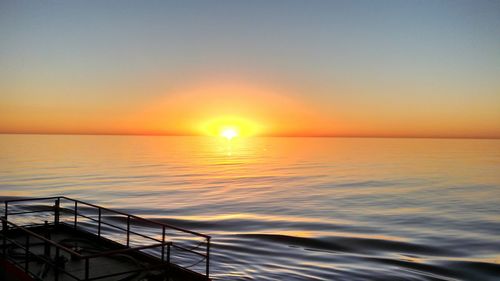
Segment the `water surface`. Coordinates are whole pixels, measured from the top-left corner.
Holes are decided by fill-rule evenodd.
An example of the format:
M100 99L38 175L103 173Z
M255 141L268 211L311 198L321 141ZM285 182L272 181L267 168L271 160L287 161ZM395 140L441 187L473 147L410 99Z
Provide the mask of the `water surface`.
M1 198L63 195L115 208L212 235L213 241L211 274L217 280L500 280L500 140L310 138L255 138L227 140L203 137L81 136L0 135L0 194Z

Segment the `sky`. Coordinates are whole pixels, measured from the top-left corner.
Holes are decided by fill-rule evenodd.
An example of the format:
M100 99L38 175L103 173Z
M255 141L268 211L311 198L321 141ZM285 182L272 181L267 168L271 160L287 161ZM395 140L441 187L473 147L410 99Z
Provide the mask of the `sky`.
M285 136L461 137L500 138L500 1L401 1L237 0L127 1L93 0L47 1L0 0L0 133L138 134L195 135L215 134L225 126L234 126L244 135Z

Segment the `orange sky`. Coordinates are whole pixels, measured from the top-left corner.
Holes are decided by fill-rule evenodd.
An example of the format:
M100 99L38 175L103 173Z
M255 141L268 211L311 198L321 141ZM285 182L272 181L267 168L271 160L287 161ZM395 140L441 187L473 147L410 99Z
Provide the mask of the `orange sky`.
M467 109L470 113L463 116L442 109L438 110L429 107L422 113L421 107L416 109L409 106L399 109L380 101L381 105L365 104L359 100L332 101L300 94L299 90L262 83L250 82L227 77L223 79L200 80L190 85L181 85L177 87L164 87L160 85L131 89L135 91L152 91L156 93L147 99L115 100L91 100L75 103L63 96L58 102L46 104L42 101L31 104L14 100L2 103L0 125L1 132L26 133L129 134L203 135L215 135L224 126L234 126L239 127L243 136L354 136L453 137L500 137L500 132L495 113L489 121L481 112L474 114L473 105Z
M200 1L173 4L167 1L153 4L135 0L127 5L99 5L88 2L13 3L3 4L0 13L0 63L0 133L149 134L182 135L212 135L225 126L240 127L241 135L287 136L464 137L500 138L500 48L498 3L485 1L472 4L453 1L434 3L411 3L392 1L374 5L356 1L308 1L285 6L273 1L257 1L249 7L245 2L235 1L211 3Z

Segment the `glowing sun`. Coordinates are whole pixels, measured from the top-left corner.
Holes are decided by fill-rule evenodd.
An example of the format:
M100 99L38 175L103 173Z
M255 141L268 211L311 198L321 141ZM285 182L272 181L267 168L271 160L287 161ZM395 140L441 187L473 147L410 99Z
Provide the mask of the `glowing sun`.
M221 136L229 140L233 139L234 137L238 136L238 132L233 128L226 128L222 130L220 134Z
M230 140L236 138L242 138L247 137L254 136L258 135L261 131L262 126L253 121L248 120L241 117L229 116L222 116L210 119L206 119L206 121L199 123L198 127L199 132L204 135L209 136L215 136L220 138L224 138Z

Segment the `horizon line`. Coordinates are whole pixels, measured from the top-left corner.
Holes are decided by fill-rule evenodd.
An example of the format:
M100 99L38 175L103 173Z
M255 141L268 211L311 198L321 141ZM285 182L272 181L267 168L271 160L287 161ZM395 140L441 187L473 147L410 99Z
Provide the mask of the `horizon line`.
M253 137L265 137L288 138L383 138L390 139L388 138L401 139L472 139L499 140L500 137L490 136L458 136L428 135L345 135L323 134L300 135L296 134L271 134L267 135L262 135L250 136ZM189 136L196 137L203 137L206 135L194 134L166 133L131 133L117 132L115 133L111 132L107 133L95 132L0 132L0 135L53 135L98 136L153 136L164 137L168 136L175 137Z

